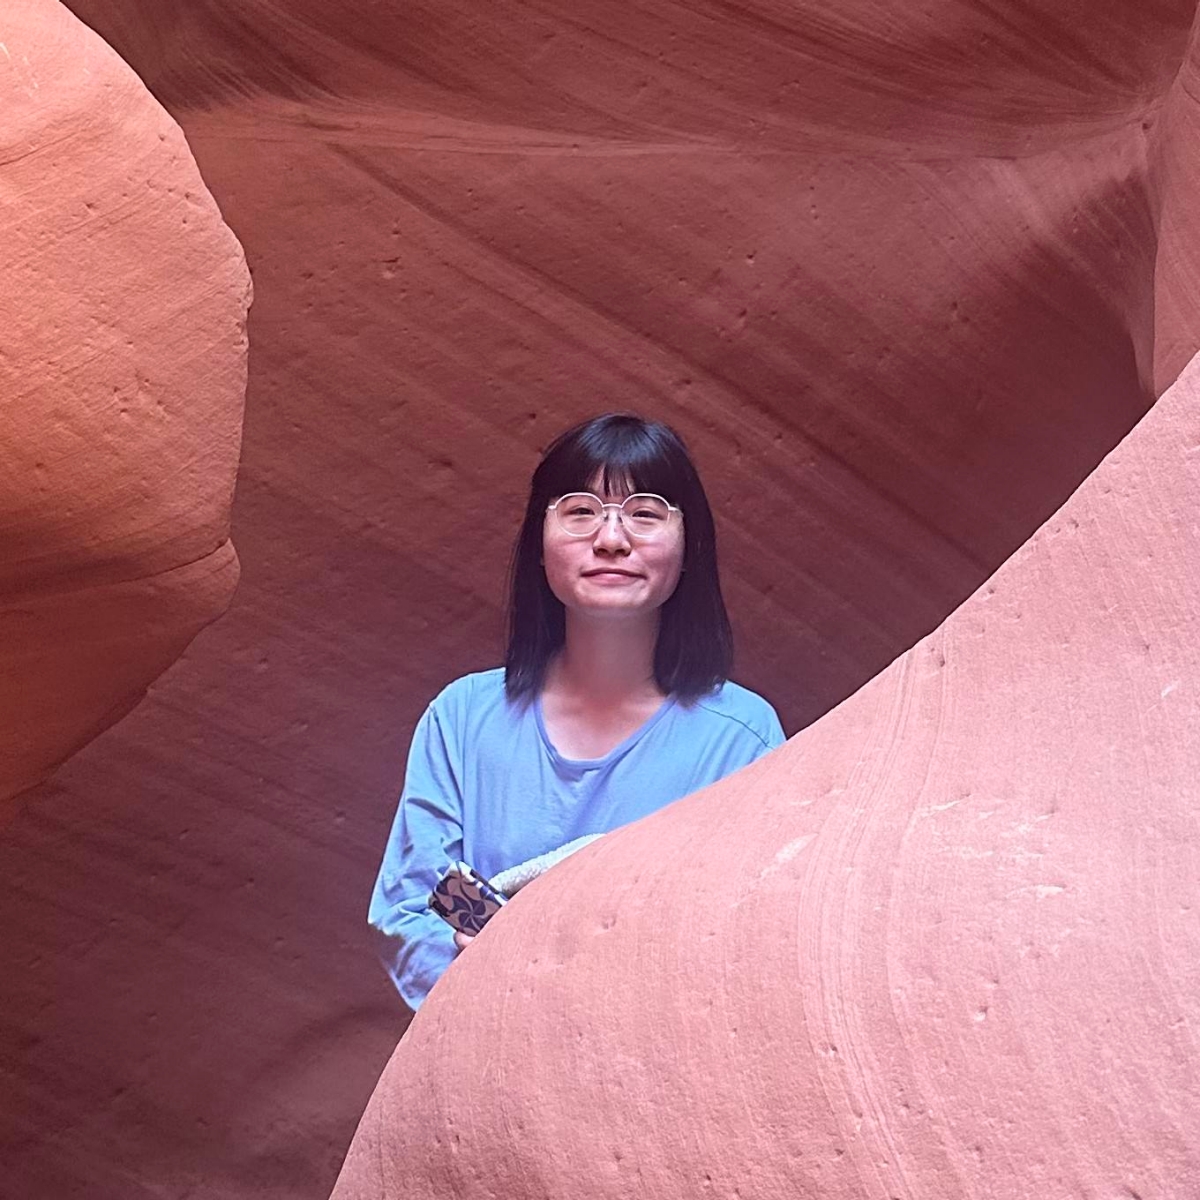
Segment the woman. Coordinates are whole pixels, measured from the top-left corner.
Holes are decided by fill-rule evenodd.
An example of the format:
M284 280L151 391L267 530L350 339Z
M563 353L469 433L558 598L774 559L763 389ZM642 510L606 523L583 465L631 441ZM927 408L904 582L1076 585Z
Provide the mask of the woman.
M415 730L402 797L370 905L369 922L383 935L382 958L404 1001L415 1010L466 940L427 908L427 896L448 864L461 858L487 877L588 834L602 833L637 819L748 764L785 740L778 719L767 701L727 680L733 641L720 589L712 515L702 485L682 442L670 427L629 415L610 413L572 428L554 441L536 470L512 565L509 638L505 667L459 678L434 699Z

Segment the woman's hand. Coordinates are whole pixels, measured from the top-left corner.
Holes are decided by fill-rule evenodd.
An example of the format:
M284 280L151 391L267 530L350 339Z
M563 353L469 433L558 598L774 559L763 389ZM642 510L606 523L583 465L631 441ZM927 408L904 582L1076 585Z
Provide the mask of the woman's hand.
M460 952L468 946L474 939L475 935L468 934L461 931L455 930L453 937L454 943L456 947Z

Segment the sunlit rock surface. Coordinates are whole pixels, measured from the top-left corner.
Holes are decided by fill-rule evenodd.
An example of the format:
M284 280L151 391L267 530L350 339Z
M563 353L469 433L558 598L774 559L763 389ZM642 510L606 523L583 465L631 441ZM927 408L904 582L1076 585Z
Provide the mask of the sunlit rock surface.
M19 901L0 952L24 966L3 981L14 1095L30 1117L5 1121L6 1160L27 1194L324 1196L403 1020L362 935L364 903L393 807L406 738L426 699L450 676L498 660L501 586L519 501L538 450L567 422L606 407L632 407L673 421L696 449L718 510L728 593L740 641L739 678L776 702L791 732L820 716L937 626L1067 499L1198 347L1194 66L1185 62L1194 3L996 6L945 0L904 12L878 3L717 5L76 3L186 129L193 153L256 272L254 342L243 465L233 515L245 575L231 611L119 727L81 753L37 793L0 848ZM979 1073L996 1096L1010 1095L1034 1052L1008 1039L1061 965L1094 991L1096 1014L1124 1011L1096 981L1118 949L1144 957L1166 1026L1187 1012L1186 923L1169 915L1192 835L1176 798L1140 834L1127 820L1099 833L1096 870L1122 848L1142 855L1104 898L1082 864L1083 793L1062 796L1067 818L1037 824L1014 850L1057 858L1062 879L981 857L979 873L929 839L987 850L973 832L991 786L1016 822L1050 811L1047 791L1096 769L1096 812L1112 812L1114 782L1135 790L1131 814L1168 795L1187 742L1131 766L1133 723L1151 678L1126 663L1128 622L1145 619L1155 653L1173 654L1166 597L1183 587L1172 539L1182 534L1155 504L1187 443L1050 546L1085 551L1112 614L1088 606L1075 562L1056 559L1043 595L1028 576L1045 551L1028 552L975 647L960 621L941 667L915 658L727 794L760 820L730 831L723 866L775 910L732 915L739 896L723 888L710 922L668 906L654 923L628 908L663 886L648 864L636 887L640 830L565 867L599 906L572 928L538 924L537 889L472 953L407 1037L342 1184L367 1194L520 1179L526 1195L670 1193L666 1165L710 1172L727 1196L783 1178L843 1196L922 1192L937 1152L949 1179L989 1196L1009 1178L1051 1180L1098 1136L1094 1130L1059 1133L1027 1162L999 1159L998 1132L961 1157L985 1099L929 1077L945 1037L954 1072L966 1071L977 1044L1015 1050ZM1086 1113L1145 1171L1126 1181L1146 1199L1189 1128L1180 1071L1164 1063L1185 1022L1150 1054L1163 1071L1121 1128L1097 1073L1099 1016L1055 1067L1088 1087ZM469 1061L489 1080L522 1039L538 1098L503 1068L525 1128L496 1124L485 1106L458 1154L444 1088ZM698 1111L698 1130L731 1118L720 1156L639 1105L665 1095L667 1074L723 1051L742 1064ZM1033 673L1041 630L1092 615L1119 628L1110 661L1081 628L1078 655L1058 649ZM711 853L705 797L661 817L682 860ZM818 1063L752 1139L739 1123L762 1085L776 1101L782 1061ZM770 1162L775 1120L810 1129L812 1159ZM994 915L1001 994L981 1020L985 931ZM1058 1077L1026 1079L1047 1120L1062 1119ZM621 947L604 1013L578 998L595 996L594 975ZM650 1066L632 1011L659 996ZM899 846L894 900L883 901L877 860ZM1162 720L1185 723L1195 701L1168 692ZM1061 1026L1050 1012L1026 1035L1039 1053ZM673 1077L683 1097L711 1086L696 1072ZM905 813L959 802L898 834ZM592 1071L579 1104L563 1064ZM1001 904L999 888L1064 887ZM425 1080L419 1111L393 1105ZM1099 714L1097 671L1114 692Z
M0 23L0 230L7 264L0 294L0 385L3 389L0 485L0 805L45 777L52 768L124 714L201 629L227 607L238 572L228 530L245 389L245 315L250 291L241 251L206 190L178 127L110 48L56 3L13 0Z
M442 1200L483 1194L530 1197L869 1197L1190 1196L1200 1191L1200 1090L1195 1029L1200 1018L1200 609L1200 460L1200 359L1033 539L946 622L851 699L759 765L591 846L521 892L443 979L399 1046L362 1124L334 1200Z

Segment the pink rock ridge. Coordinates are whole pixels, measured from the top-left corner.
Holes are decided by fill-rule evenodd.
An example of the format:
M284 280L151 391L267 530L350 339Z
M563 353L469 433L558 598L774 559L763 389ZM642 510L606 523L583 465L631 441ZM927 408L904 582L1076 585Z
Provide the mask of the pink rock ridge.
M593 845L523 891L448 972L401 1042L364 1117L334 1196L338 1200L443 1200L484 1194L525 1197L937 1198L1058 1196L1172 1198L1200 1195L1200 808L1200 534L1200 358L1050 522L948 621L839 708L755 767Z
M205 188L179 128L110 49L59 5L46 0L15 0L5 5L0 63L0 148L5 198L0 226L9 264L0 298L0 377L5 397L0 504L0 803L38 782L58 763L124 714L203 626L224 610L237 579L237 559L229 539L229 515L239 450L246 364L245 320L250 290L242 253Z
M355 934L388 818L401 733L446 675L490 661L507 539L477 497L517 507L520 482L550 433L598 408L633 404L684 428L720 509L726 578L741 634L740 676L804 725L926 633L1040 525L1175 377L1197 347L1195 68L1184 64L1193 0L1065 7L1057 0L1003 6L966 0L647 5L261 0L72 0L174 111L257 268L255 403L237 522L248 574L237 610L136 715L80 757L16 827L1 874L17 883L1 958L46 965L9 978L4 1000L17 1123L4 1133L6 1171L23 1195L121 1197L142 1189L324 1195L398 1011ZM374 1109L361 1143L386 1130L380 1175L356 1148L344 1185L406 1196L516 1180L513 1194L763 1194L782 1178L796 1194L876 1193L871 1172L910 1170L893 1194L990 1196L1070 1163L1063 1128L1093 1115L1046 1081L1086 1078L1103 1053L1127 1089L1163 1051L1098 1039L1112 1012L1140 1039L1144 990L1180 977L1135 925L1154 911L1179 939L1169 903L1060 945L1061 971L1124 986L1045 1052L1059 998L1021 982L1038 960L999 944L996 999L980 1021L988 878L920 847L925 808L989 869L986 791L1043 816L1045 795L1017 796L1010 775L1050 789L1080 782L1080 760L1149 807L1135 741L1043 748L1052 701L1104 729L1132 702L1093 691L1091 664L1061 651L1039 660L1029 713L965 678L979 663L951 644L944 671L914 658L909 724L935 700L987 714L888 740L890 676L753 778L656 833L562 883L565 900L594 897L574 926L517 925L453 974L396 1068L412 1076L404 1109ZM142 561L82 539L76 633L48 609L5 714L46 762L118 709L173 652L143 575L203 557L227 535L220 517L178 557L131 569L125 608L92 601L94 563ZM1129 1185L1106 1173L1103 1188L1151 1195L1173 1160L1154 1107L1162 1078L1126 1105ZM709 909L639 899L666 859L720 869ZM71 86L70 55L87 45L89 70L120 70L56 8L7 7L13 32L41 12ZM194 599L164 589L157 610L182 638L227 595L232 559ZM166 312L154 258L178 240L138 240L139 279L159 290L121 289L122 312ZM1083 889L1082 848L1065 855L1075 891L1024 894L1027 941ZM1126 547L1119 522L1087 542L1091 583L1106 589ZM150 159L134 119L92 177ZM1141 583L1126 617L1169 639L1157 591ZM986 639L1018 665L1034 604ZM146 186L104 237L133 229L165 198ZM198 270L240 301L240 269L220 254ZM1060 626L1088 620L1079 580L1056 598ZM182 424L145 462L162 466L196 435ZM931 1145L967 1165L930 1183ZM73 567L57 525L32 540ZM990 1077L1007 1064L1023 1083L1017 1102ZM233 457L216 456L208 483L228 489ZM1146 576L1179 565L1158 541ZM54 208L60 242L81 214ZM164 887L150 888L132 866L150 861ZM171 303L196 279L187 269L172 277ZM1115 1083L1084 1096L1100 1113ZM1122 1156L1115 1137L1096 1171Z
M533 1197L807 1197L833 1200L1081 1197L1167 1200L1200 1194L1200 605L1200 360L1194 358L1153 409L1028 543L936 630L830 714L758 765L589 848L522 892L450 971L413 1022L369 1104L334 1194L336 1200L427 1200L488 1194ZM1195 51L1169 91L1151 149L1150 193L1159 226L1154 310L1130 321L1138 355L1166 385L1196 347Z

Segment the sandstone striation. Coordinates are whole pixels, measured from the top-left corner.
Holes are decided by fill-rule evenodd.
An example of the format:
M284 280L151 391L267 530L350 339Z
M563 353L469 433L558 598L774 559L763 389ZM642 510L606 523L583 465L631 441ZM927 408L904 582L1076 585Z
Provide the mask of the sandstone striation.
M524 889L447 972L401 1042L364 1117L333 1200L445 1200L482 1194L529 1197L871 1197L1188 1196L1200 1193L1200 807L1200 608L1200 357L1132 433L1025 547L940 627L839 708L754 767L588 847Z
M225 609L237 578L237 559L229 539L229 519L240 439L246 353L245 318L250 289L240 249L204 187L180 130L112 50L55 2L19 0L5 7L0 64L0 174L5 196L0 222L8 266L0 303L0 376L4 392L4 468L0 476L0 632L0 802L32 786L60 762L126 713L203 627Z
M173 115L255 269L252 377L234 521L244 572L234 605L133 712L33 791L0 842L9 906L0 934L0 1007L4 1184L19 1195L324 1197L405 1018L371 956L362 920L413 722L446 679L498 659L504 570L522 486L541 446L567 423L606 407L634 407L682 429L711 484L744 682L771 697L799 739L760 770L583 853L522 893L413 1025L364 1122L338 1196L619 1195L991 1196L1086 1194L1171 1199L1195 1189L1194 888L1194 677L1193 377L1152 408L1200 347L1195 0L1081 4L944 0L901 8L874 0L666 4L320 0L71 0ZM149 396L139 435L175 423L139 468L170 514L155 526L122 459L82 491L104 503L87 517L126 549L64 530L68 503L21 507L22 584L58 596L30 556L81 599L54 626L93 639L91 657L56 641L37 660L48 721L9 714L39 736L106 680L100 712L118 712L227 595L232 567L222 566L235 408L243 280L232 244L138 140L153 127L183 156L177 132L103 49L54 7L19 4L0 43L45 16L65 97L89 78L68 68L78 46L121 80L85 106L88 130L132 95L120 149L94 155L96 187L142 162L142 182L106 226L27 172L55 233L84 277L34 303L20 287L3 302L74 338L63 294L95 295L92 314L180 333L176 301L223 316L198 363L213 383L158 415L162 361L93 395L89 463L113 455L107 395ZM154 215L218 252L177 263L143 250L119 290L100 249ZM668 884L662 854L726 881L699 910ZM30 759L29 781L88 732L74 728ZM189 562L212 565L211 585L160 593ZM557 889L593 898L574 923L558 921ZM130 607L84 609L110 583ZM37 466L24 459L11 487L25 497ZM183 483L213 504L170 507ZM184 413L205 417L215 440L199 443ZM190 616L169 633L141 616Z

